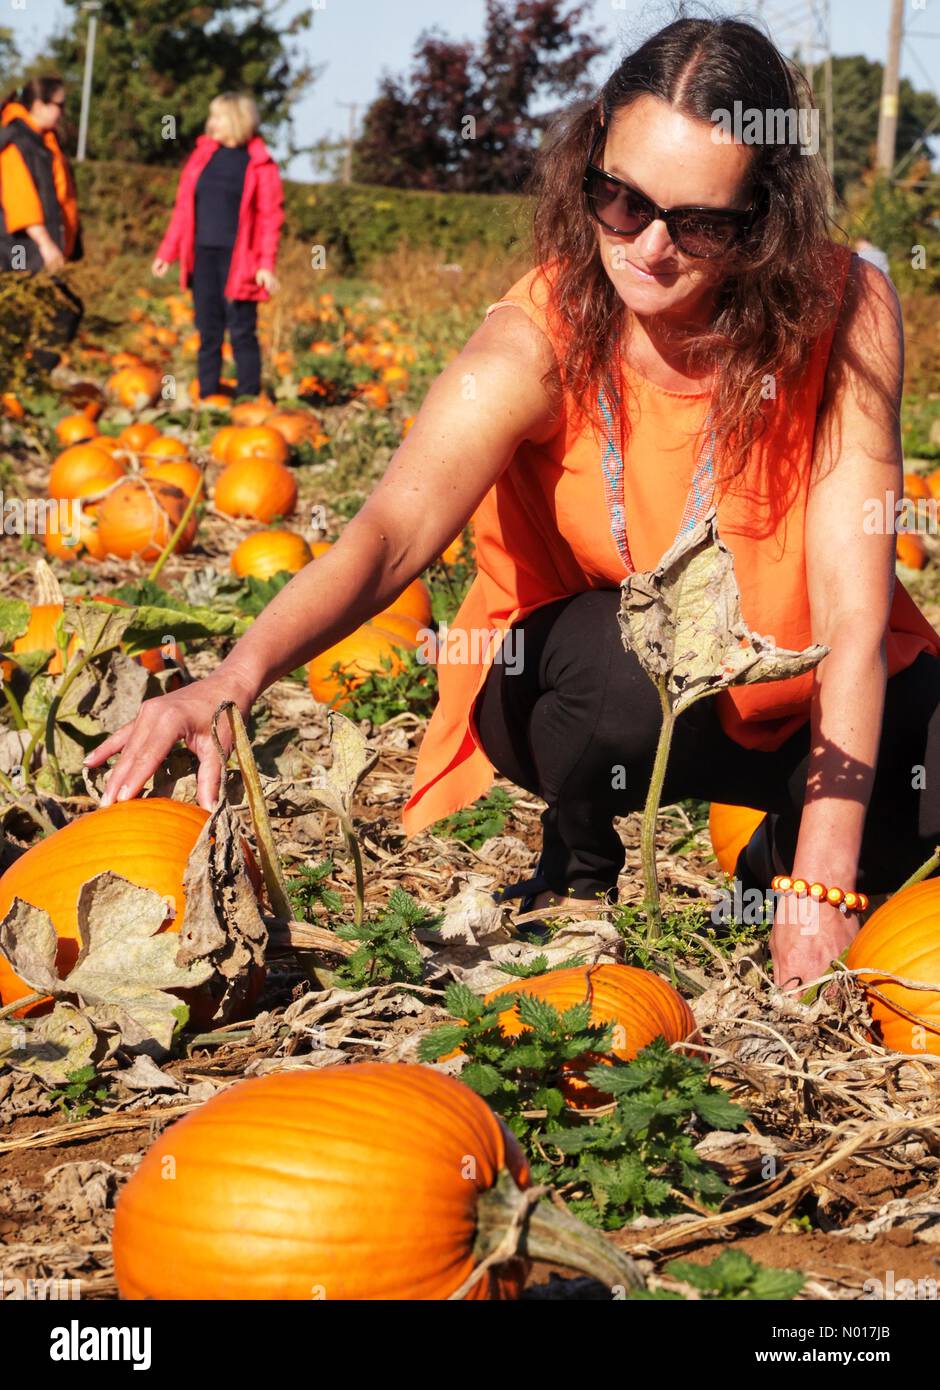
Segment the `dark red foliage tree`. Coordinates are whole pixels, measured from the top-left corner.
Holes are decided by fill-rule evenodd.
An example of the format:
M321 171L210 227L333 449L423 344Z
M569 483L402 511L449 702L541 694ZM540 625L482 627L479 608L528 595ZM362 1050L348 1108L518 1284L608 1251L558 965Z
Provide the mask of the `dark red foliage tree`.
M570 6L567 0L487 0L486 30L479 45L451 40L436 30L424 31L418 40L409 77L384 76L377 100L369 107L354 152L353 170L356 181L406 188L496 193L517 191L529 170L540 133L557 109L584 96L589 88L587 68L605 47L580 26L589 11L585 4Z

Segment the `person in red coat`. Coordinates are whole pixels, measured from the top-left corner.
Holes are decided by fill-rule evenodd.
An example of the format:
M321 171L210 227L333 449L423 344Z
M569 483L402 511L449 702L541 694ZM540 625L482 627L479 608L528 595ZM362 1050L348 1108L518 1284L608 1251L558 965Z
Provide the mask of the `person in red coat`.
M206 127L181 173L173 214L152 266L154 276L164 277L173 261L179 259L181 288L192 287L199 340L198 373L201 398L219 393L222 347L227 327L235 358L239 396L257 396L260 391L261 360L257 334L257 304L277 291L274 267L284 214L281 176L263 140L257 134L259 112L251 96L229 93L212 100Z

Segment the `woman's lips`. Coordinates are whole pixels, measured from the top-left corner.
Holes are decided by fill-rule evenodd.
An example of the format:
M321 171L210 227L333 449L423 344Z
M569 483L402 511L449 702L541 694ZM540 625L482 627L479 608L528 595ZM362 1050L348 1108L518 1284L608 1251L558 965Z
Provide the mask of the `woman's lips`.
M674 271L649 272L642 269L634 263L627 261L627 263L634 272L642 279L649 282L653 282L670 275L674 274Z

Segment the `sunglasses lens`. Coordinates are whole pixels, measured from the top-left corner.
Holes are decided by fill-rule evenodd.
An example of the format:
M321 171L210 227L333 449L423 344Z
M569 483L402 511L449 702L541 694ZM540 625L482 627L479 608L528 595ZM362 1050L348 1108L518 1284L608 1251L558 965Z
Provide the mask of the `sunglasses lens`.
M586 192L594 214L604 225L621 232L629 234L642 230L650 221L649 206L645 199L619 184L607 179L599 172L589 171L586 182Z
M673 220L673 232L677 248L686 254L697 257L707 257L716 255L728 250L736 241L740 229L738 224L730 219L691 215L680 215Z

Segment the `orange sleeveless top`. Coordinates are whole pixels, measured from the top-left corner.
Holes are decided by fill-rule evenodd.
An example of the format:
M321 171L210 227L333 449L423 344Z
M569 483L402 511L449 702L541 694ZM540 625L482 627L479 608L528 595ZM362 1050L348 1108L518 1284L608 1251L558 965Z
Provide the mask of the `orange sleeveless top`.
M459 659L438 661L439 699L419 751L412 794L403 810L403 826L409 836L485 794L495 773L479 743L471 712L506 628L546 603L592 589L618 587L628 572L611 529L601 460L607 443L594 425L577 420L570 397L565 398L556 434L547 443L524 442L472 516L478 572L450 629L447 646ZM733 556L744 618L753 629L788 649L802 649L813 642L805 569L804 523L818 412L835 324L815 344L801 380L790 388L780 387L763 436L754 444L745 473L717 502L718 531ZM624 448L623 499L630 554L637 571L652 570L675 539L702 444L709 392L671 392L644 379L625 363L621 391L628 422ZM774 750L809 718L813 673L790 679L731 688L715 697L722 729L741 746ZM940 638L897 580L886 635L888 675L906 668L923 649L940 656ZM486 315L506 304L518 305L547 336L561 361L564 340L549 307L551 265L530 270ZM840 304L852 251L832 242L835 284Z

